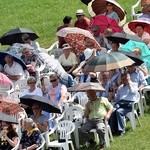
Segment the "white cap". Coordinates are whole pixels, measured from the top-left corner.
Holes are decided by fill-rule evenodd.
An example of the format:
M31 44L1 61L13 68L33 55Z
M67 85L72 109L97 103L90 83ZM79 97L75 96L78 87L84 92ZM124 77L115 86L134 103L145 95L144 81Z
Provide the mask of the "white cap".
M76 12L76 15L84 15L84 11L82 9L78 9Z
M94 49L86 48L84 51L85 60L86 60L90 57L91 57L94 51L92 50Z
M72 47L68 44L63 44L62 47L63 50L68 49L72 49Z

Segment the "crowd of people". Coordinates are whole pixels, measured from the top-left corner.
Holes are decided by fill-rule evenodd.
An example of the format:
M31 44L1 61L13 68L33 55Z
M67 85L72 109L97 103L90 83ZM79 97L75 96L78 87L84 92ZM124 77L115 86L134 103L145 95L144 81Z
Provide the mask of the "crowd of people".
M92 82L101 84L104 88L106 92L99 92L95 90L91 90L85 91L89 100L85 106L84 115L84 121L80 130L87 145L94 145L95 141L89 137L89 132L92 128L96 128L100 141L99 145L101 150L104 148L105 142L105 138L104 119L108 120L113 134L125 135L125 124L124 119L127 113L131 111L133 102L139 97L139 91L147 85L150 84L149 81L150 64L146 60L140 67L135 64L122 68L118 68L107 71L91 72L85 72L84 68L88 62L98 56L108 53L115 52L121 52L122 45L116 41L108 41L107 36L115 32L109 27L102 33L100 29L101 27L97 25L91 26L90 21L85 15L83 9L78 9L76 12L77 19L74 24L74 27L90 31L94 38L95 42L86 37L84 39L84 51L75 51L65 39L66 38L58 36L58 43L61 52L59 53L58 62L59 62L73 84L64 84L58 73L55 69L51 72L48 77L37 70L43 62L48 69L50 67L46 64L39 54L43 52L37 42L31 40L29 34L22 34L22 40L24 44L20 44L21 48L14 51L15 44L8 50L15 53L16 55L20 56L20 60L25 64L25 68L19 63L11 53L6 55L4 59L6 64L1 65L1 73L8 77L12 88L15 82L22 79L26 79L27 85L26 89L20 91L20 96L31 95L36 95L41 97L45 97L50 101L54 102L60 109L62 113L65 109L68 98L70 94L67 90L68 87L79 83ZM27 105L21 104L21 107L25 109L27 116L22 124L22 135L20 138L17 133L17 125L8 121L0 121L0 150L9 150L16 146L19 141L19 150L23 150L27 149L30 150L35 149L41 145L41 133L43 133L54 127L53 121L49 121L50 113L43 111L39 104L35 102L30 109ZM150 34L144 30L145 25L139 23L135 27L135 36L146 44L147 55L150 56ZM110 2L106 2L106 11L102 15L106 16L115 20L119 25L120 19L117 13L113 10L114 4ZM72 16L65 16L63 20L63 25L61 25L57 28L57 32L64 28L71 27L72 25ZM143 18L149 18L149 4L143 7L143 15L139 17L139 21ZM137 55L142 55L143 49L135 45L131 51ZM100 50L95 48L94 42L99 43ZM27 71L28 75L25 75Z

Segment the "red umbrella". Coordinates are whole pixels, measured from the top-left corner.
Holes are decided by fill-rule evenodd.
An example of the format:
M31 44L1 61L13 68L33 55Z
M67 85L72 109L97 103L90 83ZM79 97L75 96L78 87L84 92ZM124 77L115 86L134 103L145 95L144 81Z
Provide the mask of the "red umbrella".
M104 15L98 15L94 17L91 19L91 27L94 26L100 26L100 32L103 33L107 28L111 28L115 34L115 32L122 32L122 30L118 24L115 19L110 18Z
M14 115L18 114L18 113L23 111L23 108L17 103L15 103L14 99L10 98L5 98L1 96L0 97L0 111L3 112Z
M123 29L124 31L125 32L129 34L133 34L137 32L135 30L137 25L142 25L144 27L144 31L150 34L150 22L142 20L134 20L124 25Z
M4 74L0 72L0 86L3 85L13 85L12 81Z

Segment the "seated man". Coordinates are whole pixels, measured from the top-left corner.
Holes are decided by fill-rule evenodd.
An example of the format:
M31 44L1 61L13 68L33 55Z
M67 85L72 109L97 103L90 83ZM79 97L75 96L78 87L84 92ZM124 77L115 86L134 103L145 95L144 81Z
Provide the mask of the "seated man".
M34 115L29 116L34 120L34 121L37 125L38 129L42 132L45 132L49 129L48 124L48 120L46 116L42 114L42 110L39 104L38 103L34 103L32 106L32 110L34 114Z
M87 143L89 146L89 144L93 145L95 142L91 137L90 139L89 131L92 129L96 128L96 130L99 136L100 140L100 149L103 150L105 143L105 128L104 119L106 119L108 120L113 110L113 105L112 107L111 103L107 100L108 99L103 97L99 98L96 96L96 91L92 90L89 90L86 92L88 97L90 101L88 102L87 103L85 107L84 118L85 118L85 122L80 129L81 132L84 139Z
M22 78L24 78L25 74L24 75L24 71L22 67L18 62L14 61L12 56L10 55L6 55L5 58L6 65L5 63L4 68L4 72L11 81L14 82Z
M137 99L138 93L138 89L137 84L131 81L130 76L130 75L126 73L122 73L124 74L121 74L121 80L122 84L119 87L116 94L115 101L115 105L116 109L112 115L110 120L110 124L112 129L112 132L119 132L119 135L123 135L125 132L125 125L124 118L126 114L132 110L132 103ZM117 127L114 126L116 122L114 121L117 121ZM115 131L116 130L118 131Z
M41 63L40 59L38 55L33 53L30 49L26 47L27 48L23 48L22 52L22 56L21 57L25 64L26 64L27 68L28 71L31 76L36 76L37 70L37 69L41 64Z
M73 48L68 45L69 44L64 44L62 47L64 48L62 48L63 50L63 54L59 57L59 61L61 65L62 65L64 69L67 73L72 74L72 70L73 72L76 67L78 63L77 60L76 56L72 51L71 53L72 49Z

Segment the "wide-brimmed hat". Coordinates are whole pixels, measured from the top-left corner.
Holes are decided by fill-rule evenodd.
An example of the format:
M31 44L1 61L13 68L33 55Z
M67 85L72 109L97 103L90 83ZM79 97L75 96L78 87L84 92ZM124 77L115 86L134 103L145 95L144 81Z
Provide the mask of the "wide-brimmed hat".
M94 51L92 50L94 49L86 48L84 51L85 60L86 60L91 57Z
M78 9L76 12L76 15L84 15L84 11L82 9Z
M68 49L72 49L72 47L68 44L63 44L62 49L64 50Z

